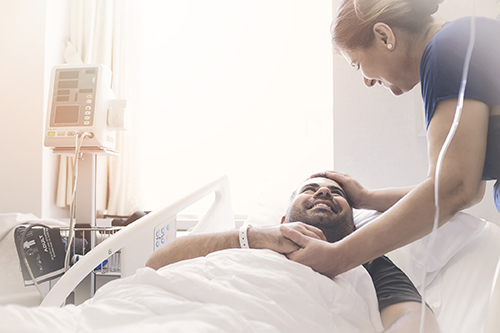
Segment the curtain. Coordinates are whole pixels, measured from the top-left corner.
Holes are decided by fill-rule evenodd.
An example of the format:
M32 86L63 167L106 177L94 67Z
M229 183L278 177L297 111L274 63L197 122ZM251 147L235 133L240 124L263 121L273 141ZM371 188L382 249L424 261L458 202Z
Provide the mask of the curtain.
M107 215L128 216L140 208L138 160L137 153L138 141L137 126L139 121L134 105L137 89L136 84L139 72L135 49L137 45L135 37L140 30L138 26L137 12L134 8L133 0L111 0L107 1L89 0L72 0L70 4L70 31L64 55L67 64L88 64L97 63L104 64L112 70L113 76L111 86L117 99L126 99L130 126L128 130L117 132L116 148L120 155L98 159L97 210L105 210ZM70 204L73 171L72 166L72 157L61 156L59 171L59 178L57 198L57 206L64 207Z

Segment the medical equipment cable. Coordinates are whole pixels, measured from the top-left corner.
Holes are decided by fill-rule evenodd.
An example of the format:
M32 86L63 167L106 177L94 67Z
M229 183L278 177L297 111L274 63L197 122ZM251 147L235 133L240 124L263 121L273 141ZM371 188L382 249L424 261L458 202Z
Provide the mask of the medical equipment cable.
M74 228L75 222L74 218L75 214L75 202L77 185L78 177L78 162L81 157L81 146L85 137L91 135L85 131L84 133L78 132L75 136L75 154L73 168L73 177L72 198L70 208L70 217L69 232L67 244L67 249L64 262L64 270L66 273L69 268L70 252L70 247L73 241L74 235Z
M39 223L35 223L28 226L27 226L21 235L20 240L22 250L18 252L21 254L22 260L27 269L28 272L33 282L33 283L42 297L42 299L45 297L38 282L36 280L27 259L26 254L24 250L24 244L26 237L27 234L33 227L38 226L49 228L47 225Z
M470 35L463 68L461 82L459 90L458 100L452 125L438 156L435 172L434 192L435 204L435 213L433 227L427 245L427 250L425 253L423 269L422 290L422 302L420 326L419 332L423 333L425 318L425 296L426 272L426 268L430 255L430 251L434 244L439 223L439 179L441 172L442 164L446 153L455 134L461 118L466 85L472 52L474 47L476 30L475 21L475 0L473 2L473 12L471 18Z
M67 249L64 262L64 273L68 270L69 263L70 247L74 237L74 206L76 194L76 188L78 176L78 161L81 157L80 156L80 152L81 146L85 137L91 135L87 132L83 133L78 132L75 136L75 159L73 167L74 172L73 177L73 184L72 199L70 207L70 223L68 239L67 244ZM27 260L24 250L20 251L23 261L31 278L39 293L44 299L44 295L42 291L40 286L36 280L29 264ZM25 240L26 235L32 228L36 226L40 226L48 228L48 226L38 223L30 224L23 232L20 239L21 241L21 247Z
M64 272L68 271L69 265L70 247L74 237L74 207L76 195L76 188L78 176L78 160L81 158L80 153L81 146L85 137L91 134L86 132L82 133L78 132L75 136L75 159L73 167L73 184L72 199L70 207L70 222L68 239L67 244L67 249L64 261ZM20 251L23 261L31 278L39 293L44 299L44 295L42 291L40 286L36 280L29 264L27 260L24 250ZM27 234L32 228L36 226L40 226L48 228L48 226L38 223L30 224L23 232L20 239L21 241L21 247L24 242Z

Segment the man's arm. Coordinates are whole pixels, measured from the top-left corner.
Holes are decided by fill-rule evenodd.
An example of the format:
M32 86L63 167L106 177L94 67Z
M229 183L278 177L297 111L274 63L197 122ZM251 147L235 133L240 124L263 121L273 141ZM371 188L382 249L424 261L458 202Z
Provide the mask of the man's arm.
M239 237L239 233L237 229L229 231L214 233L206 233L183 236L172 241L153 253L146 263L146 266L156 269L180 261L203 256L216 251L233 248L240 248ZM248 230L247 234L250 247L256 249L270 249L283 254L290 253L298 249L298 245L283 237L279 230L279 226L265 227L255 227L251 226ZM322 232L317 228L298 222L289 223L291 227L307 234L311 237L319 239L326 240Z
M236 248L240 247L238 235L238 230L232 230L232 231L217 233L209 233L190 235L177 238L171 242L168 243L153 253L153 254L147 261L145 265L154 269L158 269L164 266L180 261L194 258L204 256L212 252L218 251L223 249Z
M422 297L414 285L405 273L398 268L389 258L382 256L371 261L363 265L370 275L372 279L376 292L383 325L386 333L419 333L422 305ZM429 307L425 305L425 328L423 332L428 333L439 333L439 328L436 319Z
M397 303L384 308L381 312L381 317L383 325L385 329L384 333L416 333L420 332L420 326L422 303L410 301L408 302ZM423 332L428 333L439 333L439 327L435 317L429 307L425 306L425 319Z

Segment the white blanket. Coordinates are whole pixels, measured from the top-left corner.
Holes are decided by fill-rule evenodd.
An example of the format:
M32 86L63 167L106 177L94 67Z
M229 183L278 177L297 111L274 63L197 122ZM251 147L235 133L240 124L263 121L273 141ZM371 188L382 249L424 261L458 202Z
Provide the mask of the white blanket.
M251 331L268 332L338 332L342 333L359 332L380 332L382 328L375 291L370 277L363 268L359 267L341 275L332 280L269 250L251 250L234 249L216 252L204 257L181 262L165 267L157 271L147 268L138 270L134 276L111 282L99 289L94 298L79 306L66 306L62 308L30 308L14 305L0 307L0 327L7 332L129 332L247 332Z

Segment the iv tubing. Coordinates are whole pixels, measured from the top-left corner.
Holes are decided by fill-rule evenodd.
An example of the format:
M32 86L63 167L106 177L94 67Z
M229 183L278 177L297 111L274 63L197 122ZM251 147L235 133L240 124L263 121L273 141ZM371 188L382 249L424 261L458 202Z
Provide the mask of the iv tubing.
M445 155L454 136L460 121L463 105L465 91L470 62L471 57L475 41L476 28L475 25L475 0L473 2L473 13L471 19L470 35L463 68L461 83L459 91L457 107L451 128L442 147L438 156L435 173L435 184L434 188L435 208L435 214L433 228L429 237L427 250L425 257L423 269L422 298L422 305L420 327L420 333L423 333L425 318L425 292L426 268L430 253L430 250L434 244L436 236L436 231L439 224L439 179L444 158Z
M67 244L67 251L65 257L64 263L65 273L69 268L70 252L70 247L72 243L74 236L74 229L75 221L74 223L75 207L74 208L75 202L77 185L78 173L78 161L80 158L80 149L84 138L90 134L86 132L82 133L78 132L75 136L75 159L73 167L73 178L72 199L70 209L70 219L69 232Z

